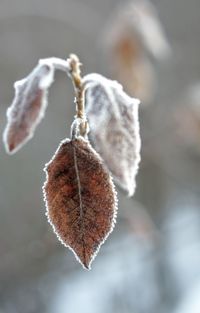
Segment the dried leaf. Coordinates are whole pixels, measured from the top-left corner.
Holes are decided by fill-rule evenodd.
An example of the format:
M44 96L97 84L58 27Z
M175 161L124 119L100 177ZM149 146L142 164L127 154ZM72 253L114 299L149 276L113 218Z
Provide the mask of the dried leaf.
M141 40L145 47L155 58L160 59L164 59L168 57L170 53L170 46L166 37L166 35L161 22L159 18L158 13L156 8L150 1L146 0L133 0L130 4L126 9L127 17L127 23L134 28L137 33L141 36Z
M126 92L141 99L142 105L151 103L155 94L156 84L155 73L153 65L149 58L149 51L156 59L164 59L169 55L170 49L156 10L154 6L147 0L132 0L130 3L121 5L113 14L112 20L105 33L106 41L106 45L110 58L109 63L111 66L112 75L123 85Z
M46 202L47 214L49 220L53 228L61 242L72 250L77 258L85 268L89 269L92 262L102 244L112 230L115 222L116 212L116 195L112 181L109 174L102 164L101 160L97 153L92 148L87 140L79 138L71 140L67 139L62 142L52 160L46 165L45 169L47 176L47 180L43 188Z
M135 189L135 177L137 172L140 159L140 147L141 145L139 132L138 111L139 100L128 96L123 90L121 85L114 81L107 79L100 75L96 74L91 74L84 77L87 90L86 93L86 110L89 123L90 131L89 135L94 146L95 150L97 150L105 162L108 168L111 172L116 182L124 189L128 192L129 196L133 196Z
M134 34L132 30L127 27L123 26L123 29L119 31L116 38L111 42L109 50L110 54L110 60L111 70L114 77L116 77L130 95L135 96L142 100L143 105L151 102L154 96L156 83L155 76L155 72L153 67L151 63L144 53L143 48L137 34Z
M47 94L47 89L51 84L53 80L53 76L54 72L53 67L48 64L39 64L31 73L30 75L14 84L15 90L15 97L11 105L7 111L7 116L8 122L3 137L7 152L10 153L14 153L32 137L36 127L43 117L47 104L46 98Z
M170 55L170 47L156 8L150 1L146 0L133 0L125 5L121 5L113 14L112 23L111 21L110 26L107 30L107 35L106 37L108 46L112 46L121 40L119 38L126 36L134 42L134 46L137 47L137 51L140 50L146 50L152 54L155 58L160 59L164 59Z

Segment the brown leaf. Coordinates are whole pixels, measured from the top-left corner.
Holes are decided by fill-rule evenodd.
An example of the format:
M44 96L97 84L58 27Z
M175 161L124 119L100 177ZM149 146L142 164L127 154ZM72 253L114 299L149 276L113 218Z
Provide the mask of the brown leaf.
M47 176L47 180L44 185L43 189L46 202L47 214L49 221L61 242L72 250L77 258L85 268L89 269L92 262L102 244L112 230L115 222L116 212L116 195L112 181L110 176L104 167L100 158L87 141L79 137L72 140L67 139L62 142L52 160L46 165L45 169Z
M156 8L147 0L132 0L126 4L122 4L113 14L112 20L107 28L105 33L106 43L106 47L110 58L109 61L109 65L111 66L112 76L118 80L123 85L126 92L133 96L137 97L142 101L142 105L151 103L154 97L156 89L156 77L153 64L149 58L149 52L157 59L166 59L170 53L170 48L158 16Z
M118 43L122 38L127 38L130 43L133 42L134 52L138 52L132 56L136 56L143 51L147 51L151 53L156 59L165 59L170 55L171 49L157 11L157 9L150 1L146 0L132 0L126 4L120 5L114 12L109 26L105 35L106 36L107 46L111 47Z
M140 159L140 141L138 115L138 110L139 100L128 96L123 90L121 85L102 76L97 74L91 74L84 77L87 89L86 94L86 109L90 130L89 136L95 149L100 154L108 168L111 172L115 180L121 187L127 191L129 196L133 196L135 189L135 177L137 172Z
M15 83L15 97L11 105L7 111L7 117L8 121L3 137L7 152L11 154L16 152L23 145L32 137L36 127L39 123L43 117L47 104L46 98L47 94L47 89L53 81L53 77L54 69L49 65L39 64L32 72L29 76Z

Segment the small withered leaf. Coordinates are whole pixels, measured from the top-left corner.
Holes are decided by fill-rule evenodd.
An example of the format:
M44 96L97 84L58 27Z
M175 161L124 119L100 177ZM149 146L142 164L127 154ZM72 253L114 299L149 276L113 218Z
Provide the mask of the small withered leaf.
M108 172L102 163L100 158L90 145L89 142L81 137L71 140L67 139L62 141L52 160L46 165L45 170L47 177L43 189L47 212L47 217L59 239L63 244L71 249L84 268L89 269L93 260L102 244L112 230L115 223L117 208L117 201L116 194L112 180Z
M148 0L132 0L126 4L122 3L112 14L113 16L105 32L105 43L109 58L109 63L113 77L114 77L124 86L124 90L131 96L138 97L142 102L142 106L151 104L155 96L157 85L156 71L153 63L149 57L151 53L155 58L157 60L163 61L168 59L171 50L156 9L152 3Z
M19 81L14 84L15 90L15 96L13 101L11 105L7 111L7 125L3 137L5 146L7 152L11 154L16 152L23 145L33 136L35 129L43 117L47 104L47 90L50 86L53 81L54 71L53 67L49 64L39 64L27 77Z
M148 51L157 59L164 59L169 57L171 49L161 22L156 7L148 0L132 0L125 5L121 5L114 11L112 19L106 33L106 42L108 48L112 48L122 40L127 38L133 49L127 51L132 52L132 57L136 56L144 51ZM127 55L128 59L129 59L131 55Z
M141 144L139 131L138 110L139 100L128 96L123 90L121 85L98 74L92 74L85 76L84 80L86 85L86 109L90 130L89 136L94 147L101 156L116 181L121 187L127 191L129 196L133 196L135 189L135 177L137 172L140 159L140 148Z

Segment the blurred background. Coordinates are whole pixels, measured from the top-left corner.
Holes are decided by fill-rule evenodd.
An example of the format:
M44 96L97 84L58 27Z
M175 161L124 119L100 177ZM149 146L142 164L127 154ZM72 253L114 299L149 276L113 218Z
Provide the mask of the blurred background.
M0 0L0 132L2 133L6 123L6 110L14 96L13 82L27 75L37 63L38 59L53 56L65 58L72 52L77 54L83 64L83 73L97 72L111 78L119 80L130 95L141 98L140 123L142 142L142 159L137 177L137 189L133 198L128 198L118 188L119 198L118 222L112 234L102 247L89 272L82 269L71 252L59 243L46 219L41 186L46 178L43 171L44 164L49 161L61 140L70 135L70 125L75 113L73 102L73 90L70 82L63 73L58 73L49 94L49 105L45 118L38 128L33 139L14 156L7 156L1 141L0 146L0 313L169 313L200 313L200 307L200 77L200 44L199 40L200 2L196 0L155 0L150 3L144 0L128 2L121 0L59 0L55 1L21 0Z

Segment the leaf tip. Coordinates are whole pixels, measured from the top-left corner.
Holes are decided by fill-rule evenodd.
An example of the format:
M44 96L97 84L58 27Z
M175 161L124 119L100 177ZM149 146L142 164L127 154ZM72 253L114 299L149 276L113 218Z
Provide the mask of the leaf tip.
M127 192L127 197L130 198L134 195L135 191L135 189L136 188L132 187L128 189Z
M9 142L8 136L8 132L7 128L6 128L3 134L3 136L2 136L5 149L6 153L10 155L14 154L16 151L16 146L14 142Z
M10 145L5 145L5 149L7 154L12 155L16 152L16 148L14 144L8 144Z
M90 263L82 262L81 263L84 269L89 271L90 269L91 271L91 261Z

